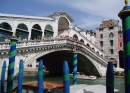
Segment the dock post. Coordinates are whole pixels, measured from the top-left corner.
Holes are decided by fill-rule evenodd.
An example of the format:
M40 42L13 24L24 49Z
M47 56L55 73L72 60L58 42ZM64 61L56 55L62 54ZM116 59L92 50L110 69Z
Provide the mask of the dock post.
M13 35L10 39L11 43L10 47L10 51L9 62L8 71L7 84L7 93L12 93L13 87L14 71L15 60L16 52L16 44L17 40L18 40L16 36L16 32L15 31Z
M128 0L125 0L125 5L121 11L120 11L118 15L122 20L123 34L123 38L124 42L123 47L124 45L124 63L125 61L124 65L125 64L124 68L125 74L125 93L130 93L130 6L128 4Z
M22 87L23 75L23 68L24 70L23 60L20 60L19 67L18 80L18 93L22 93Z
M70 82L69 69L68 62L66 61L64 61L63 68L64 81L63 79L64 86L63 93L70 93Z
M114 73L113 66L112 62L108 62L106 76L106 93L114 93Z
M38 93L44 93L44 92L43 89L44 91L43 86L44 88L43 83L43 60L40 60L38 68Z
M5 78L6 66L6 61L4 61L1 74L1 93L4 93L4 88Z
M73 85L76 85L77 83L77 53L76 46L73 51L74 56L73 57L73 61L74 59L73 64Z

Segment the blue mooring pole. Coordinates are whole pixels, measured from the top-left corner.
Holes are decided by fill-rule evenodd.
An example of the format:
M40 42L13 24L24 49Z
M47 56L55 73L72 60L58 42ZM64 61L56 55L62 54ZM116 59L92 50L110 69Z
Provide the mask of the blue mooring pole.
M23 78L22 80L23 76L23 73L24 69L23 60L20 60L19 67L18 80L18 93L22 93L22 84Z
M6 66L6 61L4 61L1 74L1 93L4 93L4 86L5 78Z
M112 62L108 62L106 74L106 93L114 93L114 73L113 66Z
M43 83L43 60L40 60L38 68L38 93L44 93L44 92L43 89L44 91L43 86L44 88Z
M66 61L64 61L63 68L64 81L63 79L64 86L63 93L70 93L70 82L69 69L68 62Z

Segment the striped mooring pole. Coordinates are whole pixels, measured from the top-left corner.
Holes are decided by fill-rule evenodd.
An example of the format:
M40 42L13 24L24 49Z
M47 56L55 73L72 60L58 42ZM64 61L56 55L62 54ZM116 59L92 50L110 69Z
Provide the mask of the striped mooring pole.
M22 93L22 85L23 77L23 73L24 69L23 60L20 60L19 67L18 80L18 93Z
M44 88L43 83L43 60L40 60L38 68L38 93L44 93L44 92L43 89L44 91L43 86Z
M128 0L125 0L125 5L121 11L120 11L118 15L122 20L123 34L124 45L123 43L124 47L124 58L125 62L124 60L125 64L125 69L124 67L125 73L125 93L130 93L130 6L128 4Z
M15 60L16 52L16 44L17 40L18 40L16 36L16 32L15 31L13 35L11 39L10 37L11 44L10 47L9 60L8 72L7 83L7 93L12 93L13 87L14 71Z
M70 82L69 69L68 62L66 61L64 61L63 66L63 73L64 77L63 82L64 86L63 93L70 93Z
M6 66L6 61L4 61L1 74L1 93L4 93L4 88L5 78Z
M113 66L112 62L108 62L106 74L106 93L114 93L114 73Z
M73 85L76 85L77 83L77 53L76 48L74 48L73 53L74 54L73 57Z

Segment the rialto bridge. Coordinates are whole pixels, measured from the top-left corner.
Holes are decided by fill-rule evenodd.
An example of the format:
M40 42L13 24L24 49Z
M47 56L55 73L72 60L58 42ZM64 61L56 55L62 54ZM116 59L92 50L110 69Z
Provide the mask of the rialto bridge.
M8 40L12 35L14 30L15 32L16 30L16 35L18 39L17 46L17 52L15 66L15 76L18 72L19 59L23 59L24 60L24 64L25 68L32 69L36 69L38 64L39 59L43 59L45 67L52 73L62 73L62 69L63 61L65 60L69 62L70 72L72 72L73 66L72 67L73 61L73 49L75 46L78 52L78 71L81 71L89 75L91 74L99 76L105 76L106 72L106 67L107 63L105 59L104 58L104 54L100 49L95 46L95 40L94 35L90 35L89 38L86 37L77 30L80 30L72 26L74 21L71 16L64 12L56 12L56 13L49 15L46 17L42 17L24 16L18 15L0 14L0 63L0 67L2 67L2 64L4 60L7 62L7 67L8 65L9 59L9 55L10 41Z

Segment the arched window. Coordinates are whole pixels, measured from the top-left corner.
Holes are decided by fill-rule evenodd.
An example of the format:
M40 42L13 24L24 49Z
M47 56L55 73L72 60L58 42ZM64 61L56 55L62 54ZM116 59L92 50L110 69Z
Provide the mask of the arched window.
M16 35L20 40L27 39L28 39L28 36L29 34L27 26L24 24L22 23L18 25L16 31Z
M0 28L2 28L7 31L12 31L12 27L10 26L11 25L5 22L4 22L0 24Z
M84 40L82 39L81 38L80 42L84 43Z
M99 55L99 52L98 51L95 53Z
M92 51L95 52L95 50L96 49L92 48Z
M78 41L78 37L75 33L73 36L74 40Z
M115 35L111 32L109 35L109 38L113 38L114 36Z
M48 24L48 25L45 26L44 35L44 37L52 37L54 33L53 30L52 26Z
M0 41L5 41L5 39L7 39L11 38L12 34L13 34L12 29L12 27L10 26L11 25L5 22L4 22L0 24Z
M90 49L91 48L89 44L87 44L87 47Z
M41 39L42 37L42 32L41 27L37 24L36 24L32 27L31 34L31 38L32 40L37 39Z

